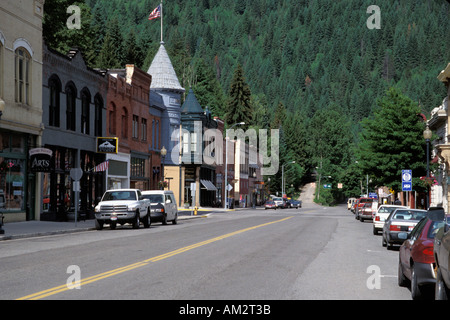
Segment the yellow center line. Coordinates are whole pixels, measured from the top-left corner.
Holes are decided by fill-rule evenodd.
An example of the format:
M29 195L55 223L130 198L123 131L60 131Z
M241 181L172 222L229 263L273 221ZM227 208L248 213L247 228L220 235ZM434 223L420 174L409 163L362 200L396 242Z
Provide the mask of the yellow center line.
M69 290L74 287L88 284L107 278L138 268L145 266L152 262L156 262L200 247L221 240L243 233L249 231L276 223L282 222L292 218L292 216L283 219L251 227L233 232L214 238L188 246L176 250L139 262L105 272L83 279L71 284L66 284L62 285L42 291L19 298L16 300L37 300Z

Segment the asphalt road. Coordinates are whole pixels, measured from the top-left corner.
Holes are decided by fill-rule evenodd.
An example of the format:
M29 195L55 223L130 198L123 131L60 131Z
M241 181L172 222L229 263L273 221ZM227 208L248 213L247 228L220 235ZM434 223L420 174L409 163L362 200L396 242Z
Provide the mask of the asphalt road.
M387 250L381 246L381 237L372 235L372 222L360 223L344 206L325 208L312 204L306 204L303 208L267 211L261 209L216 213L211 214L208 218L182 221L177 225L153 224L151 228L135 230L125 227L112 231L108 229L97 231L6 241L0 242L0 299L109 300L132 300L145 299L160 300L316 300L378 300L411 299L409 289L397 286L398 250Z

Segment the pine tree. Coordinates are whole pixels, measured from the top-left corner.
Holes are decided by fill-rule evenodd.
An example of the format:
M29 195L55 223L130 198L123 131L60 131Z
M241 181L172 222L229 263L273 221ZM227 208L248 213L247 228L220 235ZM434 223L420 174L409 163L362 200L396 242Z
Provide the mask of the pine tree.
M124 41L120 30L117 16L114 16L111 20L109 25L107 31L104 42L97 61L97 66L100 68L110 69L113 68L123 68L127 62L125 61L124 46Z
M248 125L251 125L253 122L253 110L251 104L251 93L250 89L248 85L245 81L244 74L242 66L239 63L234 73L232 82L230 86L229 99L226 112L225 119L226 123L230 125L235 123L244 122Z
M400 89L394 88L390 88L384 97L378 101L378 108L370 119L365 119L362 123L363 129L358 147L357 154L358 163L364 174L369 174L375 184L387 186L397 191L401 190L401 169L411 169L413 172L413 186L419 177L425 175L425 141L423 138L424 125L418 116L421 111L416 102L401 93Z

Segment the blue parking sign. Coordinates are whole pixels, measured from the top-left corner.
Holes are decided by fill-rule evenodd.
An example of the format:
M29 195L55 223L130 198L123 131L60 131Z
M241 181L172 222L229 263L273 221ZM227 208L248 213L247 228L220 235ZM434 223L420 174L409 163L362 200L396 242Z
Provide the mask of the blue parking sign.
M410 182L402 182L402 191L412 191L412 183Z
M412 170L402 170L402 191L412 191Z

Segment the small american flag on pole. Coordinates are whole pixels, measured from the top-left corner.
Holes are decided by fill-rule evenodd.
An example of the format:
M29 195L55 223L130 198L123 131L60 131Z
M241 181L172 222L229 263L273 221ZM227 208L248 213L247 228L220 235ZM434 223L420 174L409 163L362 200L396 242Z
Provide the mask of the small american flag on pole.
M96 172L103 172L107 170L108 170L109 166L109 160L106 161L100 164L95 167L94 167L93 171Z
M148 20L152 20L157 18L161 16L161 5L157 5L159 6L153 10L150 14L148 18Z

